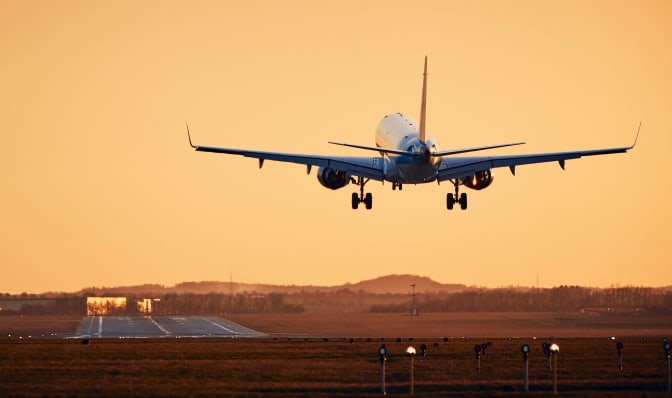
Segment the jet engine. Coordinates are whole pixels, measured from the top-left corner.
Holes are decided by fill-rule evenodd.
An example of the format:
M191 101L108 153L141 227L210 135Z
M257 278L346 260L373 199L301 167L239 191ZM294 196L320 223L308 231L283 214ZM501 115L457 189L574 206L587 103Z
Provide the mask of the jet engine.
M332 168L320 167L317 174L318 180L324 187L334 190L338 189L343 187L349 183L349 179L346 173L342 171Z
M490 186L494 178L494 177L489 169L487 169L482 171L476 172L473 176L465 177L461 179L462 184L469 188L476 190L481 190Z

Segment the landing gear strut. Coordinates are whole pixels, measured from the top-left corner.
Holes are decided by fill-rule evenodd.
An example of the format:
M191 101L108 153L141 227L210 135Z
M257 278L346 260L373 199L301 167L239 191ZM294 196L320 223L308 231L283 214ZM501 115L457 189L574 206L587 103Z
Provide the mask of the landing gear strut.
M360 186L360 193L352 193L352 209L358 209L359 203L364 203L367 210L370 210L372 207L372 194L368 193L364 194L364 186L369 180L362 177L357 177L357 181L353 183Z
M459 203L462 210L467 210L467 194L463 193L459 195L459 189L460 181L457 179L453 181L455 189L455 194L449 193L447 195L447 209L452 210L455 204L455 203Z

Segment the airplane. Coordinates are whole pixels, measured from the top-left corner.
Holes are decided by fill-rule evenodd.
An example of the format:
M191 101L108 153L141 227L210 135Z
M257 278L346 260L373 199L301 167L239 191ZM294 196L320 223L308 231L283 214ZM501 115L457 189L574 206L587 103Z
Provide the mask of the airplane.
M352 192L351 207L356 210L362 202L369 211L373 202L371 193L364 193L365 186L370 180L392 183L392 190L402 190L404 184L416 184L449 181L454 185L454 193L446 193L446 208L452 210L457 203L463 211L467 209L467 194L459 192L460 185L477 191L490 187L494 178L491 170L495 168L508 167L514 176L518 165L548 162L558 162L563 171L567 160L588 156L624 153L634 148L641 128L641 121L634 142L631 146L624 147L577 151L513 155L477 156L454 156L454 155L525 144L521 142L450 150L440 150L438 141L426 132L427 60L425 55L419 124L404 113L387 114L378 124L375 134L375 147L338 142L328 142L331 144L377 152L379 156L346 157L274 152L194 145L187 125L189 144L197 151L238 155L258 159L260 169L265 160L304 164L309 175L313 166L318 167L317 178L320 184L332 190L340 189L351 183L359 187L359 192Z

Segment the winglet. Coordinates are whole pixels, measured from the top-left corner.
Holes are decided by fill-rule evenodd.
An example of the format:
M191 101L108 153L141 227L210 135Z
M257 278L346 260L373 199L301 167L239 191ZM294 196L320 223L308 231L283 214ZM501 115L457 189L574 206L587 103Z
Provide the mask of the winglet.
M187 130L188 134L188 138L190 146L195 149L198 148L197 146L193 145L192 141L191 140L190 133L188 125L188 123L185 123L186 125Z
M427 83L427 56L425 56L423 78L423 84L421 104L420 118L419 127L419 137L420 141L425 142L426 138L425 128L426 116L426 105Z
M640 130L641 128L642 122L640 121L637 132L636 137L632 145L632 146L629 147L629 149L633 149L635 146L637 142L639 134L640 134Z

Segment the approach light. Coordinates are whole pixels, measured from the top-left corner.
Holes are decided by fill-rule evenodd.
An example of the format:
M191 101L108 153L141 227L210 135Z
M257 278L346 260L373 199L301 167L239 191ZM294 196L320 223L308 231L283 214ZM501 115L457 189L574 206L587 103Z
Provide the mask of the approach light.
M542 348L542 349L545 355L550 356L550 344L546 342L545 342L541 344Z
M521 351L526 354L529 353L530 349L529 345L525 344L523 344L521 348Z
M406 354L410 357L410 396L412 397L416 396L414 394L414 357L416 354L416 349L412 346L408 346L406 350Z
M378 350L379 357L381 366L381 391L385 396L386 394L385 379L385 363L387 359L386 357L387 353L386 345L382 343Z
M553 358L553 395L557 394L557 359L559 350L559 346L554 343L549 346L549 371L550 369L550 360L552 356Z

